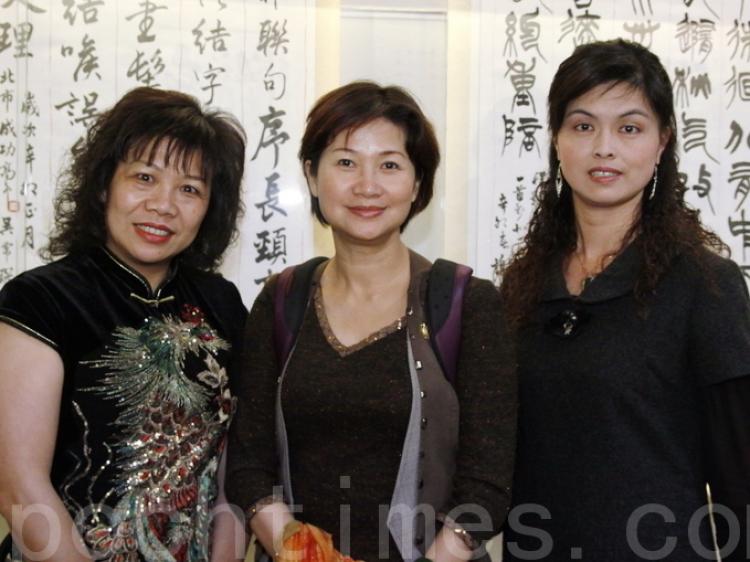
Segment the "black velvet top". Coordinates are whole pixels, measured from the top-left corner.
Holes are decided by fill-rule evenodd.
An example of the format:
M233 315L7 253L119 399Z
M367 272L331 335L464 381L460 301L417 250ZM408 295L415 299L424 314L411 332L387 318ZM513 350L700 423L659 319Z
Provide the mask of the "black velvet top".
M705 512L707 482L716 491L714 499L724 502L735 492L737 514L745 518L750 443L748 439L750 354L750 302L745 282L737 264L712 254L705 256L709 271L703 271L684 256L677 258L646 303L640 309L634 298L633 288L641 263L637 248L631 245L575 298L567 292L560 262L551 264L547 288L530 326L521 332L519 347L519 442L513 503L515 507L506 535L505 560L583 560L616 562L646 559L692 561L711 559L713 547L709 522ZM730 402L731 390L745 388ZM730 403L744 400L741 407Z
M207 560L209 544L210 507L216 496L216 472L233 406L227 371L231 348L238 346L246 312L236 287L218 275L175 265L159 289L153 292L144 278L101 247L25 272L6 284L0 292L0 319L29 334L55 349L64 361L64 382L59 426L51 479L64 503L80 526L81 533L95 557L101 560Z

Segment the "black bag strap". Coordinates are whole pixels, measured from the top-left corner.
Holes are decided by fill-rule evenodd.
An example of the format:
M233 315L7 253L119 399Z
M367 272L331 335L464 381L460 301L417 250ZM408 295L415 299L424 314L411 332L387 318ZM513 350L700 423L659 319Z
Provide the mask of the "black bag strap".
M4 562L11 560L12 548L12 538L10 533L5 536L0 544L0 562Z
M473 271L470 267L447 260L439 259L434 262L428 275L426 302L426 316L429 329L431 344L446 378L454 387L457 373L457 362L460 349L462 312L465 292Z
M283 368L299 331L310 296L313 275L320 264L328 259L324 257L315 257L301 264L285 268L278 276L274 297L274 340L279 370Z

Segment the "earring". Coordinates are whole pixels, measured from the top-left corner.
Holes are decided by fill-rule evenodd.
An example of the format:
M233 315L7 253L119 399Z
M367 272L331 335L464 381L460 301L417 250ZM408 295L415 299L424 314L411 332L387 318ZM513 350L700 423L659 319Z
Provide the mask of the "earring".
M652 186L649 196L649 200L652 200L654 198L656 191L658 179L658 164L656 164L654 168L654 173L653 177Z
M558 164L555 181L555 186L556 194L559 201L562 192L563 184L563 180L561 172L561 167L559 161Z

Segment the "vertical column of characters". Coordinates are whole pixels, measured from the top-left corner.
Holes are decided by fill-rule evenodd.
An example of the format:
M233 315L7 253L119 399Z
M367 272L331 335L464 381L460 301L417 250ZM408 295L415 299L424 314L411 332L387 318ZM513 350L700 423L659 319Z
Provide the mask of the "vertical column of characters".
M180 31L181 15L178 3L167 0L139 0L117 3L117 16L119 33L116 78L121 93L139 86L164 87L179 87L180 51Z
M23 226L21 206L16 183L15 161L5 156L0 158L0 186L2 186L2 199L0 203L0 284L4 283L17 273L17 256L23 235L21 230ZM16 111L16 99L18 91L18 63L14 47L13 33L18 27L18 9L1 9L0 14L0 142L5 143L10 135L10 129L15 127L14 122Z
M729 199L722 194L723 188L713 189L714 183L721 178L724 158L720 146L719 132L722 128L721 88L717 88L721 82L722 65L715 62L723 56L721 21L716 8L721 8L716 0L686 3L672 8L667 20L670 24L662 34L664 40L654 49L663 59L672 81L677 128L677 138L680 150L680 177L687 188L686 199L701 212L701 219L727 240L726 221L718 218L727 216Z
M511 256L514 245L524 234L531 210L536 187L545 179L547 145L545 141L545 96L548 83L550 56L554 49L551 44L553 30L549 24L543 27L543 22L554 22L552 9L549 2L538 0L522 0L510 6L495 19L495 60L501 63L494 68L498 103L493 123L496 128L497 166L492 201L495 213L492 219L493 241L491 272L492 277L497 283L501 271Z
M0 208L0 285L25 268L26 254L36 249L34 225L32 221L35 211L32 198L26 199L21 177L19 146L21 139L19 128L20 104L29 61L34 55L30 46L36 20L45 13L45 8L37 2L13 1L3 3L0 7L0 179L2 187L2 201Z
M230 110L241 107L241 89L233 86L240 83L241 78L244 42L243 9L242 3L225 0L204 0L183 4L182 10L183 30L183 61L182 88L196 97L205 105L211 105Z
M243 113L244 88L243 73L246 49L249 42L245 32L245 3L225 0L184 0L181 4L181 24L182 66L180 76L180 89L194 96L205 106L212 106L233 113L241 122L245 121ZM242 279L239 272L242 255L237 246L232 246L223 260L221 270L224 275L236 281Z
M750 191L750 6L745 2L726 3L721 12L723 16L720 38L725 49L720 59L723 63L714 72L721 78L714 82L715 89L720 91L720 101L715 109L723 116L718 132L720 136L721 172L717 186L724 194L726 214L721 226L728 228L729 234L728 238L733 251L733 257L741 266L750 284Z
M308 9L304 0L254 0L248 23L248 36L253 42L247 45L250 72L248 94L252 111L247 115L249 162L248 184L250 188L246 200L248 223L253 227L248 236L252 242L253 259L248 268L254 287L242 287L245 292L254 294L270 274L303 257L303 241L311 228L308 212L304 207L303 184L296 157L297 146L304 124L305 81L310 75L307 71L305 33Z

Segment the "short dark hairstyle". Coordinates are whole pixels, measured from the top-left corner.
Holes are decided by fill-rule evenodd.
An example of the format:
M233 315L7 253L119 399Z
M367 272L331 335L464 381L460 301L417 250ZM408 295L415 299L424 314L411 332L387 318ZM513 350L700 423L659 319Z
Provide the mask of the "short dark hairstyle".
M319 99L309 113L298 156L304 169L306 161L310 161L310 173L316 177L321 154L341 131L352 131L379 118L386 119L402 129L405 135L405 146L407 154L414 167L419 185L417 195L404 222L401 226L402 232L412 217L427 207L433 195L435 173L440 161L440 149L432 126L413 97L405 90L397 86L382 86L372 81L355 81L331 91ZM328 224L320 209L318 198L311 195L312 212L322 225Z
M195 240L180 256L180 260L200 269L213 270L220 264L223 253L237 235L237 219L242 214L241 183L244 170L246 135L240 123L230 114L214 109L203 110L195 98L184 93L141 86L128 92L110 109L100 114L88 131L80 151L73 149L71 162L61 177L61 188L55 202L55 225L48 244L42 253L46 260L106 243L106 196L118 164L129 158L139 158L147 154L148 161L152 161L160 144L166 143L166 162L173 161L187 169L193 156L200 155L203 176L211 187L208 209Z

